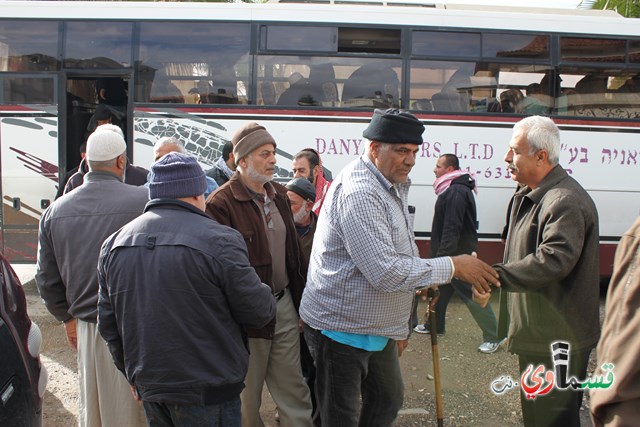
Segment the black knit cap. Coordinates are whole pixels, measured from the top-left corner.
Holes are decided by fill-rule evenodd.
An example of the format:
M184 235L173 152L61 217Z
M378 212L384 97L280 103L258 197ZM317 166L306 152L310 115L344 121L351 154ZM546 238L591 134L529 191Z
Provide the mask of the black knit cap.
M363 132L363 136L368 139L384 143L411 144L415 144L419 145L423 143L422 134L425 128L423 124L413 115L405 111L398 109L388 109L386 110L376 109L369 125Z
M286 188L291 191L297 194L304 199L307 200L315 201L316 195L316 191L312 183L308 179L304 178L294 178L286 184Z

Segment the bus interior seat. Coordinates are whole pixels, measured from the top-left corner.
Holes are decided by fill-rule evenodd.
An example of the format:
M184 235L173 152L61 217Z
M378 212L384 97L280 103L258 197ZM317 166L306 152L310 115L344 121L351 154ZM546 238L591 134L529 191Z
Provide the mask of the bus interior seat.
M411 110L429 111L433 111L433 106L430 100L425 98L421 98L416 100L411 103Z
M434 111L461 112L467 111L467 106L463 97L459 93L451 91L442 91L434 94L431 99Z
M576 83L575 88L576 93L572 95L568 101L571 106L586 111L590 111L595 115L599 114L601 106L606 103L606 95L608 92L608 76L604 75L588 74Z
M277 106L286 106L305 105L303 106L318 105L321 101L322 95L318 88L314 91L311 89L315 89L309 85L309 81L298 72L294 72L289 77L289 82L290 86L278 97Z
M357 99L374 100L371 106L377 108L398 106L399 83L397 75L390 67L381 66L378 64L366 64L359 68L347 78L344 84L342 95L343 102L346 102Z
M276 105L276 93L273 81L263 80L260 86L260 92L262 99L264 105Z
M238 104L237 83L234 70L225 68L214 74L213 81L213 85L209 93L210 102L214 103L233 104Z
M332 64L328 63L316 64L311 67L308 81L309 85L309 89L312 94L316 93L319 95L318 100L321 102L327 102L334 103L339 101L337 85L335 81L335 72Z
M597 94L606 93L608 89L608 76L604 76L589 74L584 77L576 83L575 88L576 92L580 94Z

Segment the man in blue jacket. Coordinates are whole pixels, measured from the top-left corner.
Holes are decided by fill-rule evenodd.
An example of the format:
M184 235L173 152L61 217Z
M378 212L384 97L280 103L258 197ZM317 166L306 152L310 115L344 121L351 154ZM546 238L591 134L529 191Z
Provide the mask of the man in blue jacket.
M117 368L125 374L135 393L141 399L150 426L176 426L199 425L241 427L240 399L248 364L248 353L244 327L263 328L276 314L276 302L269 287L262 283L249 262L245 243L240 233L211 219L204 213L206 181L204 172L195 159L187 154L171 152L152 165L149 188L150 201L145 208L145 213L108 238L102 248L98 269L100 288L98 307L99 331L107 342Z

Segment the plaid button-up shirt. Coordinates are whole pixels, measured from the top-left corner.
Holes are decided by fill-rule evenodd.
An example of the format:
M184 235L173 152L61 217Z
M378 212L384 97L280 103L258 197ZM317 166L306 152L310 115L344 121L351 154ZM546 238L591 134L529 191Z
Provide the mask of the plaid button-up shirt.
M307 324L316 329L382 336L394 339L405 339L409 333L409 319L415 289L428 286L449 283L452 276L453 265L449 257L430 259L421 259L415 244L408 211L408 194L410 183L392 185L367 157L363 156L346 166L334 181L326 197L316 229L306 286L300 308L300 315Z

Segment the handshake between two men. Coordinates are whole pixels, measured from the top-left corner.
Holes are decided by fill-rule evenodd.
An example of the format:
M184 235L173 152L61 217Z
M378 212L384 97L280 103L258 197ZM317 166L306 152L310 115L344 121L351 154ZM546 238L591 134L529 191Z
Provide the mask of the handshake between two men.
M497 272L490 266L481 260L477 258L477 254L473 251L472 255L460 255L451 257L455 268L454 276L459 279L472 285L472 299L482 307L487 305L491 296L491 286L500 287L499 276Z

